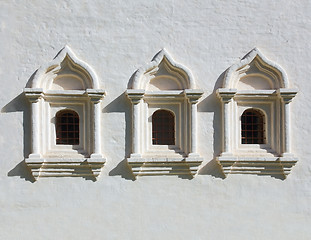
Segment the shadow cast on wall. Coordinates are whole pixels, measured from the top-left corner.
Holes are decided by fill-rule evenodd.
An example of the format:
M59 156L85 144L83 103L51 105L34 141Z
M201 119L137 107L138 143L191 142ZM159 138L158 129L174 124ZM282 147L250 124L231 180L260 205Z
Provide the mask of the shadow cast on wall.
M132 75L129 80L128 82L127 89L132 89L133 88L133 84L136 73L137 75L138 70L136 70Z
M103 113L108 113L119 112L124 113L125 117L125 125L126 123L125 130L125 143L124 150L125 148L124 157L125 157L122 161L118 163L118 165L109 172L109 176L120 176L125 179L130 180L135 180L135 178L129 166L128 166L126 158L130 156L131 152L131 129L132 123L131 112L132 106L128 98L127 97L125 92L124 92L112 101L103 109Z
M25 97L24 93L20 93L20 94L8 103L1 109L1 113L23 112L23 153L24 159L11 170L8 172L7 176L11 177L14 176L19 176L27 181L34 182L35 180L25 162L25 158L29 156L30 152L30 145L31 141L30 137L31 133L30 112L30 104L26 97ZM37 72L37 69L30 77L27 82L26 87L30 87L32 81L34 77Z
M30 104L23 93L21 93L7 104L1 109L1 113L22 112L23 112L23 153L24 157L28 156L30 152L30 131L31 133L30 126Z
M24 159L28 156L30 153L30 136L31 132L30 117L30 104L23 93L20 93L20 94L8 103L1 109L1 113L22 112L23 112L23 154L24 158L20 163L16 165L13 169L8 172L7 176L11 177L12 176L18 176L26 180L27 181L34 182L35 180L26 164Z
M220 165L217 163L216 158L221 152L222 146L222 127L220 123L222 122L222 111L221 104L216 95L216 90L221 87L224 77L226 70L218 77L214 87L213 92L200 102L198 104L198 112L210 112L214 113L213 118L213 127L214 131L213 136L213 158L205 165L199 170L198 175L208 175L212 176L216 178L220 178L224 179L225 177Z
M127 163L127 159L125 158L113 169L109 172L109 176L120 176L125 179L134 181L135 180L135 176L134 176Z
M34 183L36 181L31 172L28 168L25 162L25 160L22 161L16 165L13 169L8 172L7 176L9 177L13 177L17 176L23 179L25 179L25 181L28 181Z

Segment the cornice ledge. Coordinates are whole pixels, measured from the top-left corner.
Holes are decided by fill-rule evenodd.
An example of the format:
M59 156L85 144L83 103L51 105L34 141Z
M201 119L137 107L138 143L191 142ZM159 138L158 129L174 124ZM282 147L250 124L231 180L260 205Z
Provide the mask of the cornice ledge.
M221 167L221 168L226 178L230 174L239 174L256 175L260 176L265 175L274 177L280 179L284 180L286 178L297 161L297 158L275 157L239 157L235 156L229 157L230 156L222 157L221 156L216 158L216 160Z
M32 158L26 158L25 162L28 168L31 172L35 180L38 180L38 178L59 177L82 177L88 180L96 181L101 172L106 160L105 158L97 159L86 158L72 159L57 159L59 158L52 159L48 159L40 158L36 159Z
M190 159L189 160L182 158L171 158L162 157L158 158L128 158L127 161L128 165L136 179L139 176L169 176L176 175L180 177L193 178L197 174L199 166L200 166L203 160L202 158Z
M216 94L219 99L224 102L228 102L234 97L237 92L237 89L220 88L219 87L216 91Z
M291 102L294 97L295 97L298 92L298 90L296 89L291 89L281 88L277 90L277 94L282 98L285 103L287 103Z
M41 88L24 88L24 91L23 91L27 99L31 102L36 102L42 97L43 97L44 93L43 95L43 89Z
M139 102L143 97L145 93L145 90L141 89L127 89L126 92L127 97L133 102L131 103L139 103Z
M204 93L204 91L200 89L185 89L184 92L189 101L189 102L193 103L197 103L200 98L201 98Z
M104 98L106 94L105 90L99 89L86 89L86 93L89 98L90 98L92 102L98 102L103 98Z

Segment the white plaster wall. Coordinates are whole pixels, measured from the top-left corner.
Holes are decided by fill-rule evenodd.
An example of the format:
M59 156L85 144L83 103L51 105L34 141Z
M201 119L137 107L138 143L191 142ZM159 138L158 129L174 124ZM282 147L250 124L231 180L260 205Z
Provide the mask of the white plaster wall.
M288 1L187 1L183 0L157 1L34 1L23 1L3 0L0 9L0 44L1 48L0 69L0 127L0 239L309 239L311 232L311 164L310 160L311 90L309 65L311 61L309 50L311 21L309 17L311 4L308 0ZM46 178L33 183L27 180L29 175L22 162L29 152L29 105L21 94L28 80L38 67L51 60L65 44L71 46L77 56L91 65L98 74L102 86L107 92L103 105L102 122L103 152L108 160L97 183L80 178ZM266 56L281 65L287 73L292 87L300 90L292 105L293 152L300 159L286 180L266 176L232 175L225 179L221 179L221 172L212 160L220 151L220 105L213 92L220 84L222 73L231 65L235 63L255 46L259 47ZM130 152L131 135L129 121L131 106L124 95L129 79L136 69L148 62L163 47L167 48L175 59L189 68L195 77L198 86L206 92L198 106L199 150L205 161L201 174L191 180L174 177L143 177L135 181L127 180L129 173L124 161Z

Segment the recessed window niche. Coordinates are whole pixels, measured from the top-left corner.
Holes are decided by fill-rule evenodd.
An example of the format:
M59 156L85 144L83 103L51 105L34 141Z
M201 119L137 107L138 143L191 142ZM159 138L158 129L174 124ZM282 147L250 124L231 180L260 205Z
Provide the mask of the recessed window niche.
M198 152L197 131L197 103L204 91L196 88L193 76L189 70L183 66L175 62L167 51L163 48L154 58L150 63L137 70L129 85L131 86L127 91L127 95L132 103L132 151L131 156L127 160L135 176L166 175L195 175L202 160Z
M101 106L101 99L105 96L105 91L99 88L99 82L97 76L92 68L84 62L77 58L70 48L66 45L58 54L53 61L38 69L29 87L24 90L25 95L31 103L31 153L26 160L27 165L31 168L34 178L43 177L68 177L79 176L96 178L105 162L105 159L101 152L100 118Z
M223 87L217 90L217 94L222 103L223 109L223 119L222 124L223 134L222 138L223 140L222 153L217 159L223 170L225 175L230 174L242 174L275 175L285 177L289 174L292 167L297 161L291 150L290 103L297 93L297 89L291 89L285 72L281 67L269 60L256 48L249 53L238 63L230 67L226 72L223 83Z

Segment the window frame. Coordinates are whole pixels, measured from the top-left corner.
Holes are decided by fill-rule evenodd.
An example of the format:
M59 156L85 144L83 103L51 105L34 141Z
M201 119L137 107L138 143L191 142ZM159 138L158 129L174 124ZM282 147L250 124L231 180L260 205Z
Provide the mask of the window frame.
M237 129L233 131L232 148L232 152L239 154L247 154L252 151L255 154L262 154L266 152L277 154L274 150L278 148L275 137L278 133L278 129L274 127L276 119L275 113L276 109L276 104L275 102L265 98L259 99L256 101L245 99L244 100L243 95L240 99L238 93L235 98L236 104L236 109L232 112L233 120L230 124L232 129ZM241 116L246 110L251 108L256 109L260 111L264 114L265 118L265 143L261 144L242 144L241 127Z
M56 141L56 145L79 145L80 143L80 118L78 114L78 113L70 109L65 109L57 112L55 116L55 121ZM69 133L73 133L74 137L70 138L68 135ZM74 120L71 122L67 122L71 117ZM63 126L66 126L67 130L63 130ZM73 128L71 131L68 129ZM67 116L70 114L72 116ZM68 136L63 136L66 134Z
M91 137L91 128L89 125L90 118L87 113L89 108L87 102L79 102L72 100L67 100L66 103L54 101L48 103L48 114L47 118L50 120L46 122L47 136L47 143L45 148L43 148L44 155L48 157L53 157L68 156L70 155L75 156L79 155L84 156L90 156L90 147L88 143L87 144L87 139ZM64 145L56 144L56 116L57 112L62 111L68 109L74 111L78 114L80 123L79 124L79 145Z
M72 169L86 161L85 169L91 172L87 175L97 178L106 160L102 154L101 139L101 100L106 94L104 90L99 88L99 83L97 75L91 67L83 61L77 58L69 47L65 46L52 61L39 68L24 90L25 96L31 102L30 115L31 119L30 152L29 156L25 160L26 164L29 166L35 179L40 176L48 177L57 176L61 177L68 176L82 176L82 173L72 173ZM65 109L69 109L75 111L79 117L79 145L74 145L56 144L56 132L55 121L56 113ZM49 171L55 166L59 166L57 171ZM60 84L59 80L68 82ZM50 170L48 164L52 164Z
M280 176L282 178L286 178L290 171L297 161L297 159L291 151L290 111L290 103L297 93L297 89L290 89L286 73L280 66L266 58L256 47L237 63L228 68L224 75L222 87L217 89L216 93L222 104L222 146L221 153L215 158L222 168L225 176L230 173ZM250 108L259 109L265 116L266 122L265 126L266 136L266 140L265 144L242 144L241 133L241 117L244 111ZM258 81L259 76L262 80ZM279 165L278 169L275 168Z
M149 169L149 164L146 164L146 169L140 168L138 163L145 163L156 164L161 170L155 174L162 175L177 174L173 171L167 172L175 163L179 166L185 164L185 171L179 175L196 174L197 170L203 159L198 152L197 129L197 103L203 94L203 90L196 88L193 76L189 70L180 64L176 63L164 48L153 58L151 62L140 68L136 72L130 80L126 93L132 104L132 150L130 156L127 161L135 176L140 175L155 175L154 171ZM172 112L175 117L175 145L157 145L152 142L152 114L159 109L164 109ZM165 82L168 79L170 83Z
M176 141L176 121L175 114L172 112L168 110L164 109L161 109L154 111L151 117L152 117L152 145L175 145ZM154 122L157 121L161 118L156 118L155 114L161 114L162 112L162 116L158 116L162 118L163 118L163 113L168 114L164 117L168 118L169 121L173 121L172 122L168 122L168 124L163 126L167 127L166 131L160 131L158 130L159 126L159 122ZM168 134L172 132L174 136L165 138L164 137L160 138L154 137L155 128L157 133ZM166 139L167 141L168 139L168 143L164 143ZM161 142L164 141L163 143L159 143L157 142ZM162 122L163 124L163 119Z
M183 118L177 117L185 114L182 112L182 106L180 102L173 102L169 104L166 104L150 102L146 99L148 102L146 112L147 110L147 128L144 134L146 139L147 139L144 153L147 154L153 154L157 152L161 152L170 151L170 149L179 149L183 151L183 147L185 143L186 144L182 138L183 134L185 133L181 132L181 127L184 122L185 122ZM161 145L153 144L152 137L152 117L155 112L162 109L170 112L174 115L175 119L174 118L175 124L175 144L171 145Z
M264 113L261 110L253 108L248 108L242 113L241 118L241 144L265 144L266 142L266 117ZM249 136L244 136L243 138L243 131L244 131L246 135L248 131L252 133L252 136L255 132L257 134L261 132L261 136L260 136L256 138L249 138ZM251 125L255 125L260 129L247 129L248 125L249 127ZM261 122L253 124L254 119L257 119ZM247 121L248 117L252 119L251 123ZM246 129L243 129L243 125L244 125ZM251 115L247 114L251 112ZM247 142L242 142L245 140Z

